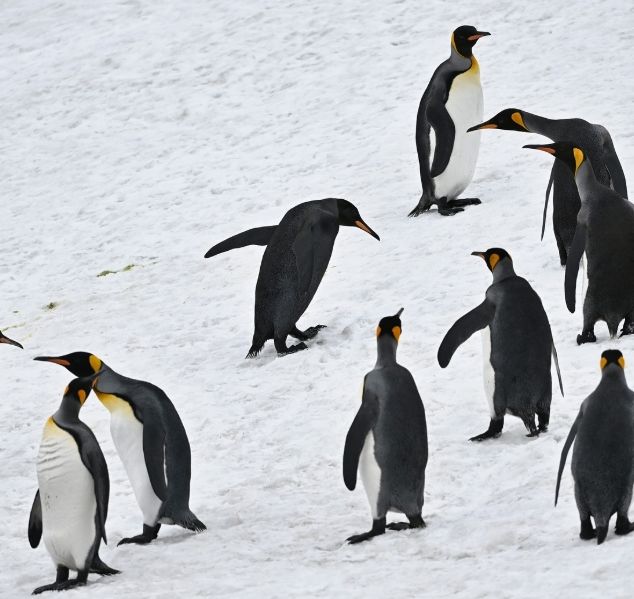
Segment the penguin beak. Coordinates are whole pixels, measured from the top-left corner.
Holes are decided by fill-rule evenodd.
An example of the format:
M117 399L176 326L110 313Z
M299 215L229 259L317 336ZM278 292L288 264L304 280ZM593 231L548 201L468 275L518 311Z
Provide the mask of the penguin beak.
M41 356L39 356L34 358L35 361L45 361L55 363L62 366L66 367L70 367L70 362L67 360L55 357Z
M18 342L7 337L1 332L0 333L0 343L9 344L9 345L13 345L22 349L24 349L22 345Z
M479 252L475 251L470 254L473 256L477 256L481 258L486 262L486 254L482 252Z
M395 316L399 318L400 318L401 315L404 310L403 306L397 313Z
M380 241L380 237L362 220L361 219L354 221L354 225L370 235L376 239Z
M498 126L494 122L488 121L471 127L467 129L467 132L470 132L478 130L487 129L498 129Z
M552 155L556 155L556 150L552 147L548 145L530 144L526 145L524 145L523 148L539 150L543 151Z
M481 38L486 36L490 36L492 34L489 32L484 32L478 31L477 33L467 37L468 41L476 42Z

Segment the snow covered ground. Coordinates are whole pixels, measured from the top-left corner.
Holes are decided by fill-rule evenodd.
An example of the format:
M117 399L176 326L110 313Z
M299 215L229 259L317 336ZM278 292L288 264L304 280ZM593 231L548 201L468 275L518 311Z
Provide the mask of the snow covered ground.
M507 132L484 132L477 173L469 191L484 203L450 219L433 214L407 219L420 194L413 130L418 101L435 66L448 55L450 31L462 23L493 32L476 46L485 93L485 118L510 105L552 117L579 116L609 127L630 185L634 186L631 55L634 20L630 5L613 0L599 4L537 0L521 7L492 0L407 2L139 1L6 0L0 4L0 72L3 120L0 141L1 220L0 327L27 348L2 347L0 476L1 480L0 596L17 598L54 579L54 568L43 546L31 551L25 532L36 484L35 461L43 423L56 409L70 375L61 367L30 361L36 355L91 350L122 374L153 381L169 393L184 420L193 450L192 508L209 528L201 535L166 526L153 545L115 547L119 539L141 530L141 516L110 436L108 411L92 395L81 414L99 438L110 468L111 495L104 560L124 573L108 579L91 576L89 587L69 592L72 597L570 597L629 597L627 578L634 558L634 538L609 536L604 546L580 542L570 474L567 468L558 509L553 508L556 469L562 444L583 398L598 384L600 351L615 346L634 364L634 339L609 340L605 326L597 326L598 344L576 347L582 316L566 312L562 277L551 227L540 244L541 209L552 158L520 148L540 137ZM460 349L446 371L434 359L439 341L456 318L481 301L491 274L470 252L500 245L512 253L517 272L533 283L548 311L560 357L567 397L554 394L550 433L530 441L520 421L509 417L501 439L474 446L466 438L487 428L488 416L482 383L479 335ZM404 305L399 359L415 376L427 411L430 447L423 531L393 532L357 547L344 545L345 537L367 529L371 518L361 485L352 494L343 486L341 466L344 437L358 407L362 377L375 363L375 324ZM212 244L249 227L273 224L296 202L330 196L348 198L381 236L380 244L356 229L341 229L325 280L300 325L328 324L308 351L278 360L270 343L257 360L243 360L251 342L254 290L262 248L251 247L204 261L203 254Z

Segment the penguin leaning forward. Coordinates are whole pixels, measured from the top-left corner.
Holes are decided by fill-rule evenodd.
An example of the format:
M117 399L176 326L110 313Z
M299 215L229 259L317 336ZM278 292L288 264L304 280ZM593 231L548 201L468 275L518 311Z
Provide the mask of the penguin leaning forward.
M385 533L386 515L389 510L404 513L409 521L389 524L387 528L393 530L425 527L422 517L425 485L425 472L428 456L427 430L424 407L413 377L407 369L397 363L396 353L401 331L401 309L397 314L380 320L377 330L377 361L375 367L364 378L362 403L346 437L343 460L343 475L346 486L349 490L355 490L358 469L370 504L373 522L371 531L351 536L347 540L351 545Z
M418 216L436 204L441 215L452 215L463 210L464 206L481 203L477 198L458 198L472 180L479 152L480 136L474 137L467 134L467 128L481 121L483 117L483 97L478 63L472 53L473 47L481 37L491 35L472 26L460 26L453 32L451 40L451 53L449 58L440 64L434 72L420 101L416 125L416 142L422 188L422 197L408 216Z
M93 354L85 352L75 352L57 357L36 357L35 360L52 362L63 366L77 376L88 376L98 373L93 383L93 389L100 400L111 413L111 432L114 443L130 481L138 504L143 514L143 533L120 541L118 545L130 543L147 544L157 537L161 524L175 524L187 529L198 532L206 529L205 525L193 514L189 507L191 464L191 450L184 426L171 400L160 388L148 382L132 379L118 374Z
M471 253L483 259L493 274L493 282L486 292L485 299L481 304L457 320L444 337L438 350L438 362L443 369L448 365L457 348L477 331L482 329L484 383L490 411L490 423L487 431L470 439L475 442L497 437L502 433L505 413L521 418L531 437L548 430L552 392L551 369L551 353L556 366L560 389L563 397L563 387L555 348L548 318L538 295L526 280L515 273L511 256L503 248L491 248L484 252ZM536 415L538 419L538 427L534 424Z
M611 187L623 197L627 197L627 188L624 174L610 134L605 127L578 118L562 119L550 119L522 110L511 108L502 111L488 121L471 127L468 131L476 131L494 129L536 133L549 137L553 142L569 140L574 140L584 148L600 183ZM580 208L580 199L574 177L562 162L554 161L545 196L541 236L543 240L549 198L551 186L553 190L553 229L559 253L561 266L565 266L575 232L577 214Z
M612 338L617 335L619 323L625 320L621 335L634 334L634 206L615 191L599 183L585 149L573 142L558 142L552 144L523 146L551 154L564 163L574 175L581 201L581 207L578 213L575 231L565 270L565 300L569 311L574 314L576 306L576 284L580 261L585 251L587 262L587 272L588 284L583 307L583 331L577 338L578 344L596 341L594 326L598 320L605 320Z
M607 535L610 517L616 512L617 518L615 531L617 535L626 535L634 530L634 524L629 521L628 514L634 481L634 392L628 388L624 372L625 362L622 353L617 350L607 350L602 353L600 364L602 372L600 384L583 402L562 449L556 484L555 501L557 505L561 479L568 452L573 442L572 470L575 496L581 523L580 538L584 540L596 538L598 544L603 543ZM594 520L596 529L592 527L591 516Z
M106 461L92 430L78 418L79 412L90 392L94 376L73 379L65 390L59 409L46 421L37 459L38 488L31 511L28 527L28 537L31 547L37 547L42 537L46 548L57 568L56 582L35 589L32 594L38 594L48 590L62 591L86 583L89 571L109 576L118 573L100 560L98 553L101 540L107 543L105 527L107 517L109 497L109 477ZM77 571L77 578L69 580L70 569Z
M328 198L299 204L288 211L278 225L251 229L220 242L207 251L205 259L227 251L251 245L265 245L255 292L255 329L251 346L246 357L250 358L258 355L267 340L273 339L278 355L284 355L307 349L305 341L314 338L324 325L318 325L302 331L297 328L297 322L308 307L318 288L328 265L340 226L355 226L378 240L379 236L364 222L355 206L345 199ZM289 335L299 340L298 344L288 347L286 339Z

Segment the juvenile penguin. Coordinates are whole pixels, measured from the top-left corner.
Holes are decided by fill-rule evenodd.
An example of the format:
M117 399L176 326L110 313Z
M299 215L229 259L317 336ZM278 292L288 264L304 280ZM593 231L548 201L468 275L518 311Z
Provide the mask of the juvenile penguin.
M606 128L598 124L593 124L579 118L561 119L549 119L518 109L510 108L502 111L488 121L472 127L467 131L494 129L536 133L543 135L555 142L573 139L584 148L600 183L610 186L622 196L627 198L627 188L624 174L610 134ZM550 189L553 188L553 228L562 266L565 266L574 235L577 215L580 207L580 197L573 176L563 163L554 161L545 196L541 238L544 235Z
M91 429L78 418L79 411L90 392L93 377L75 378L65 390L59 409L47 420L43 433L37 460L38 489L32 507L28 527L28 536L31 547L37 547L42 537L47 550L57 568L56 582L35 589L32 594L38 594L50 590L61 591L86 583L89 571L107 575L119 573L100 561L98 553L101 540L107 543L105 527L109 498L109 477L106 462L99 445ZM70 569L77 571L77 578L69 580Z
M346 437L343 460L343 475L346 486L349 490L355 490L358 469L370 504L373 522L371 531L348 537L349 544L358 543L384 533L386 528L386 515L389 510L404 513L409 521L389 524L387 528L394 530L425 527L421 512L424 502L425 472L428 456L427 430L424 407L413 377L407 369L396 362L397 345L401 334L401 309L396 315L381 319L377 329L377 361L374 369L365 376L363 388L362 403Z
M526 145L525 148L541 150L553 155L560 160L572 171L581 198L581 207L578 213L575 232L566 264L565 279L565 298L567 307L572 314L575 310L576 281L582 254L586 254L588 284L583 309L583 331L577 338L577 344L596 341L594 326L598 320L605 320L611 337L617 335L619 323L625 319L622 335L634 333L634 231L634 206L615 191L599 183L585 149L572 142L558 142L544 145Z
M497 437L502 433L505 413L521 419L529 432L528 437L536 436L548 429L552 393L551 370L551 353L554 359L561 392L563 397L563 387L549 321L539 296L525 279L516 275L510 255L503 248L492 248L484 252L471 253L483 259L493 274L493 284L486 290L485 300L478 306L457 320L444 337L438 351L438 362L443 369L448 365L456 349L477 331L482 329L484 384L490 412L490 423L487 431L470 439L475 442ZM538 428L535 424L536 414L538 419Z
M214 246L205 255L205 259L227 251L251 245L266 245L260 268L255 293L255 330L247 358L256 357L267 340L273 339L275 347L280 356L307 349L304 342L315 337L323 325L318 325L302 331L297 328L297 322L308 307L318 288L329 262L340 226L356 226L376 239L381 239L362 219L357 208L347 200L331 198L301 203L288 211L278 225L252 229L234 236ZM288 347L286 339L289 335L299 340L298 344Z
M584 540L596 538L598 544L602 544L607 535L610 518L615 512L617 516L615 532L619 535L626 535L634 530L634 525L628 520L628 512L632 497L632 489L634 482L634 392L628 388L624 372L625 363L622 353L616 350L607 350L602 353L600 364L602 371L601 381L597 387L583 402L562 449L557 479L555 498L557 504L561 478L569 449L573 442L572 470L575 496L581 524L579 537ZM590 517L594 518L596 529L592 525Z
M481 37L490 35L471 26L460 26L453 32L451 40L451 53L449 58L440 64L434 72L420 101L416 125L416 142L422 188L422 196L417 206L410 212L409 216L417 216L428 210L435 203L438 207L438 212L443 215L452 215L463 210L463 206L481 203L478 198L457 198L465 190L473 178L479 150L480 138L467 135L467 128L483 119L483 97L478 63L472 52L473 47Z
M96 356L86 352L75 352L57 357L36 357L35 360L52 362L63 366L77 376L87 376L99 373L93 383L93 389L102 403L111 413L111 432L114 443L130 481L138 504L143 514L143 533L120 541L118 545L129 543L148 544L157 537L161 524L176 524L186 529L198 532L206 529L205 525L193 514L189 507L191 464L191 450L184 426L172 402L161 389L150 383L125 377L115 372Z

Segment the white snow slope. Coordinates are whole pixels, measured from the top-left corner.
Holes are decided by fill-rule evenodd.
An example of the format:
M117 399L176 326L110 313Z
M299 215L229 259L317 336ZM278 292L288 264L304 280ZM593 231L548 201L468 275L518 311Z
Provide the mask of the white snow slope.
M121 537L141 532L141 515L109 434L109 414L93 395L80 413L98 437L110 467L111 493L104 560L124 573L107 579L91 575L88 587L67 592L69 597L597 597L628 597L634 539L610 534L604 545L580 542L570 471L566 469L558 508L552 507L560 449L581 402L598 384L600 351L615 346L634 364L634 339L609 340L604 324L597 327L598 344L576 347L582 316L566 312L562 274L550 225L544 242L539 241L543 198L552 158L520 147L545 138L508 132L483 132L480 160L468 193L484 203L450 219L431 213L409 220L420 193L414 133L417 104L435 66L448 55L450 31L464 23L493 32L476 46L484 86L486 119L508 106L554 117L579 116L609 128L630 184L634 188L631 52L634 21L631 5L615 0L601 3L536 1L520 6L495 0L382 2L324 0L298 2L5 0L0 7L2 254L0 327L27 349L2 346L0 469L3 490L0 502L0 596L18 598L55 579L54 568L43 546L31 551L25 534L36 485L35 460L44 421L55 411L71 375L59 366L31 361L37 355L91 350L122 374L155 382L171 396L187 428L193 452L192 508L209 528L203 535L165 526L153 545L115 547ZM436 365L437 344L454 320L482 300L491 273L470 251L504 246L544 300L559 352L567 397L554 392L550 432L529 440L520 421L509 416L501 439L477 445L466 440L488 427L479 334L459 349L446 371ZM345 537L368 529L372 521L362 487L350 494L341 477L344 438L359 405L362 378L375 362L375 325L404 305L399 360L413 372L427 411L430 448L423 530L390 533L356 547L344 544ZM332 196L350 199L381 237L380 243L356 229L341 228L325 279L300 325L328 324L308 351L278 359L270 342L256 360L244 360L252 335L254 289L263 248L249 247L204 261L203 254L212 244L250 227L274 224L297 202Z

